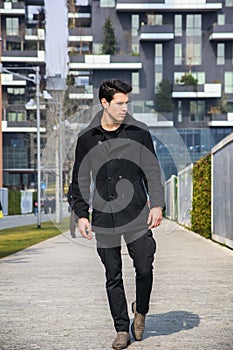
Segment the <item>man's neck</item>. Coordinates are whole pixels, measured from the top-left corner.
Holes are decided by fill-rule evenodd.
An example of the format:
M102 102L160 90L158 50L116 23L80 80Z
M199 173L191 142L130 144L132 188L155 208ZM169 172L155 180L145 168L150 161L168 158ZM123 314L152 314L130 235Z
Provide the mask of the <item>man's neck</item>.
M113 131L117 130L120 126L121 124L118 122L114 122L109 115L108 112L104 111L101 119L101 126L104 130L109 131Z

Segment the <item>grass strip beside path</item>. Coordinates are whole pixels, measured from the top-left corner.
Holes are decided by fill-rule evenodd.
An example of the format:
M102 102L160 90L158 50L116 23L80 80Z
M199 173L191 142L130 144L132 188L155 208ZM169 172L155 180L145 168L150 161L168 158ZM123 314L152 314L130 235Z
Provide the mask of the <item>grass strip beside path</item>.
M33 245L40 242L58 235L61 234L61 230L51 222L43 222L42 227L38 228L34 225L30 225L11 228L4 229L0 231L0 258L2 258Z

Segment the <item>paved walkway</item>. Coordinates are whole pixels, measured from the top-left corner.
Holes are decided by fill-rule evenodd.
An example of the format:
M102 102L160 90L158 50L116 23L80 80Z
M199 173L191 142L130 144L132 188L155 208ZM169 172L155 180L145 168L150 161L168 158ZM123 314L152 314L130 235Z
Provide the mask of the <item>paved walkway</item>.
M105 295L103 269L94 247L94 242L88 243L80 237L72 241L68 235L60 235L4 259L0 260L0 350L104 350L111 349L111 344L115 334ZM142 342L134 342L129 346L129 350L233 350L233 251L218 245L180 227L174 223L164 220L163 225L154 232L157 242L157 254L155 264L155 278L150 313L147 317L147 330ZM134 276L132 264L123 247L123 261L126 289L129 305L134 298Z

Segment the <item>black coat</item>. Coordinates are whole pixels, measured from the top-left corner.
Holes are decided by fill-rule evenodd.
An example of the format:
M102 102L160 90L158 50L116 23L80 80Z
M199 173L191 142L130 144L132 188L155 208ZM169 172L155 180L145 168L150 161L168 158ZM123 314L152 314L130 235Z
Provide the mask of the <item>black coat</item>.
M115 132L106 132L100 125L100 121L103 112L99 111L90 124L81 134L78 139L76 148L72 182L73 186L74 209L77 216L88 218L89 216L90 190L91 180L94 185L92 204L93 209L92 218L93 231L101 233L108 231L115 232L146 231L147 227L147 219L149 211L148 202L151 208L157 206L164 207L164 188L161 182L161 175L159 163L154 151L152 139L147 127L144 123L137 121L127 113L123 124Z

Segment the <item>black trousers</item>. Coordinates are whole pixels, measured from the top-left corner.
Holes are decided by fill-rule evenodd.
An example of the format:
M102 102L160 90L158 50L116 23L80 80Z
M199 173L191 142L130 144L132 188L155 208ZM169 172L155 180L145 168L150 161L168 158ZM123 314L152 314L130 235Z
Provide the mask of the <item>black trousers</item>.
M122 271L121 246L116 246L108 248L101 248L97 246L97 250L103 264L104 264L106 273L106 287L109 304L114 323L115 328L117 332L124 331L129 332L130 320L128 314L127 303L123 284ZM136 275L136 308L138 312L144 314L148 313L150 296L152 288L153 276L153 268L154 254L156 250L156 244L151 231L149 231L141 237L127 244L128 252L133 261Z

